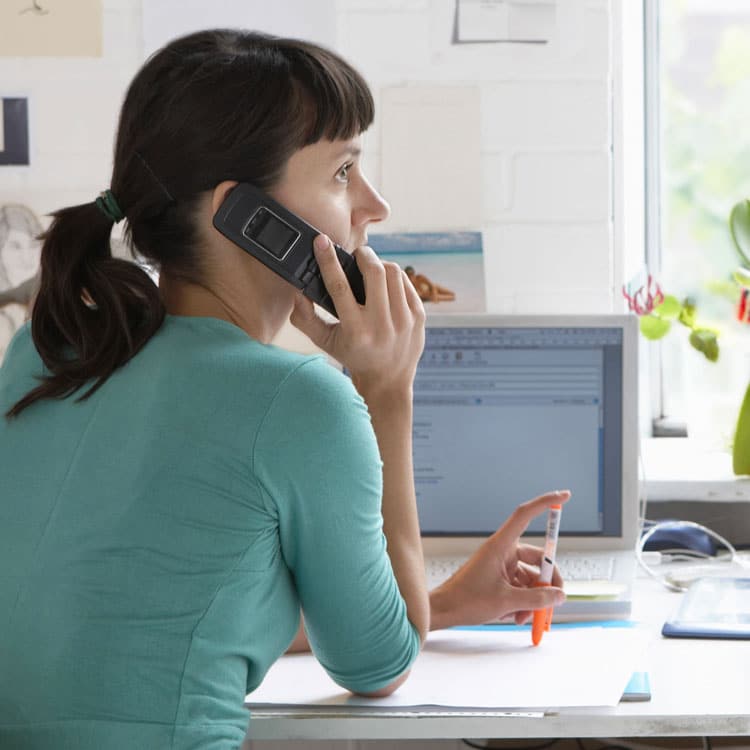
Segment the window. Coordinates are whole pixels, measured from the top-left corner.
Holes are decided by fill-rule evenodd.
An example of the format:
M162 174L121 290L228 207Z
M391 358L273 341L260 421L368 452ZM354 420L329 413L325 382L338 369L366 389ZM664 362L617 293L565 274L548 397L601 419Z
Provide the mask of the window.
M750 4L744 0L646 0L646 42L647 114L651 127L647 135L649 181L647 207L650 243L648 265L666 293L695 301L698 323L719 331L720 359L713 364L688 344L689 330L676 323L660 344L660 403L655 407L664 415L687 422L689 435L720 449L730 445L741 400L750 378L750 325L737 322L736 311L740 291L731 274L740 264L729 235L728 216L734 203L750 196Z

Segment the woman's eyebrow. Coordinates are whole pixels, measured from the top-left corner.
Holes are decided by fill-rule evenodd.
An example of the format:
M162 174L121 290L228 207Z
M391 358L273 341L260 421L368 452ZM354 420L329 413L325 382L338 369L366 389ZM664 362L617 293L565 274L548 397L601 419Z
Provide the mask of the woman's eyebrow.
M359 156L362 152L362 149L358 146L347 146L334 154L332 158L333 161L337 161L347 155L355 157Z

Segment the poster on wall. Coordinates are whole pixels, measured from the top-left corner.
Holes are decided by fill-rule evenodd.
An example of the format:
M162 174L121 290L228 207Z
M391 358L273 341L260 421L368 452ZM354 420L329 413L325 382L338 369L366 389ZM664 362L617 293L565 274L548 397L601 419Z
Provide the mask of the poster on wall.
M102 0L13 0L3 0L0 4L0 56L9 57L49 56L58 57L100 57L102 53Z
M36 288L41 244L38 237L42 230L41 222L31 209L24 205L0 205L0 362L14 333L29 316L29 306Z
M382 260L394 262L404 270L420 296L428 313L482 312L486 310L482 237L481 232L426 232L422 233L397 233L369 234L368 243Z
M336 41L336 25L335 0L273 0L214 0L208 3L203 0L143 0L142 13L144 49L144 57L149 55L172 39L201 29L214 28L239 28L264 32L281 36L303 38L334 49Z
M26 165L30 164L29 151L28 100L24 98L0 98L0 166L19 165Z

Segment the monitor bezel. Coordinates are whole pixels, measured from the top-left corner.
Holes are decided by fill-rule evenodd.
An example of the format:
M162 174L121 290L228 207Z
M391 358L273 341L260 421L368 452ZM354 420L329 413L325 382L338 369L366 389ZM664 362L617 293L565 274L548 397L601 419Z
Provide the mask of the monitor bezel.
M524 328L547 327L572 327L585 328L614 327L620 329L623 335L622 378L623 389L622 418L622 520L620 536L589 535L583 536L568 535L559 537L558 549L562 551L633 550L638 536L639 489L638 484L638 329L636 316L616 314L561 314L515 315L484 313L428 313L426 328L457 327L513 327ZM487 537L454 535L422 536L425 556L440 557L466 556L477 549ZM539 536L531 536L525 541L539 545ZM518 498L519 503L530 498Z

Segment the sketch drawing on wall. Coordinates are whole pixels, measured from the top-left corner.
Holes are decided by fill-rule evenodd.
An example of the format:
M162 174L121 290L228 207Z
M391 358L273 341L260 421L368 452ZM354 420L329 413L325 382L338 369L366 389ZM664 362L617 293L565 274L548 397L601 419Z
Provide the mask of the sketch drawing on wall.
M45 15L49 13L49 10L42 7L38 1L39 0L31 0L31 5L26 7L19 11L19 14L24 14L30 12L34 13L37 15Z
M0 361L16 329L17 330L29 316L29 306L36 288L41 243L38 238L42 230L42 225L33 211L26 206L11 204L0 206Z

